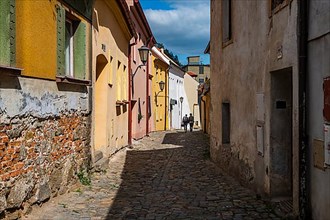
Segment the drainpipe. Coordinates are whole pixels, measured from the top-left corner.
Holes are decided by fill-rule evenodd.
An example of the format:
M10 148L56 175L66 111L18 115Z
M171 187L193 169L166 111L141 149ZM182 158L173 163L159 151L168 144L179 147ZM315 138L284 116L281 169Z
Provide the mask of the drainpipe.
M166 127L167 122L168 102L168 90L169 86L168 83L169 83L168 79L169 75L169 71L170 67L169 66L166 70L165 75L165 112L164 110L165 114L165 118L164 131L168 130L167 129L167 125ZM167 73L167 77L166 75Z
M148 110L149 106L149 58L148 58L146 66L146 136L148 136L149 132L149 108Z
M307 69L307 55L308 19L308 0L299 0L298 3L298 48L299 58L298 62L299 74L299 146L300 144L299 153L299 207L300 219L310 219L309 206L309 188L307 178L308 180L308 155L307 153L308 149L307 128L306 124L307 120L306 107L306 95L307 91L306 87Z
M132 49L131 47L137 44L136 39L131 45L129 42L128 50L129 48L128 54L129 58L128 63L128 103L129 101L128 106L128 145L132 145L132 56L131 51L132 53Z
M150 65L149 63L150 59L148 55L148 58L146 66L146 105L147 103L146 108L146 136L148 136L149 132L149 101L151 102L151 100L149 100L149 65ZM154 37L152 35L148 41L147 39L148 44L147 42L147 47L151 48L150 47L150 44L152 41Z

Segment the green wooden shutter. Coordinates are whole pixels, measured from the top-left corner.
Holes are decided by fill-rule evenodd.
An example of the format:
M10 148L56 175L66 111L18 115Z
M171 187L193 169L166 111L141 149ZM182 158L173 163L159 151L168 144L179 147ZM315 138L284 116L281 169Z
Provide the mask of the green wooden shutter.
M11 66L15 66L16 64L16 12L16 7L15 0L11 0L10 3L10 40L10 62Z
M82 22L80 22L74 34L74 43L73 47L74 53L73 51L74 61L74 77L80 79L85 79L86 73L86 26L87 25Z
M0 65L10 66L10 8L11 0L0 0Z
M65 75L65 10L62 6L58 5L57 6L57 75L61 76Z

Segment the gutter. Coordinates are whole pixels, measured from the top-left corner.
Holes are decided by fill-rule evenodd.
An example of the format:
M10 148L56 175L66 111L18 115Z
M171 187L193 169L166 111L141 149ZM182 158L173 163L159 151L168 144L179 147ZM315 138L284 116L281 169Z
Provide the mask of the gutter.
M307 72L308 38L308 12L309 0L299 0L298 3L298 54L299 58L298 62L299 80L299 122L299 219L310 219L311 215L310 214L309 182L306 180L310 180L309 175L308 167L309 163L308 154L308 148L307 125L306 127L307 119L306 108L307 90L306 82L307 76Z
M167 64L170 65L170 60L165 57L154 45L151 50L152 52L156 54L159 58L161 60Z

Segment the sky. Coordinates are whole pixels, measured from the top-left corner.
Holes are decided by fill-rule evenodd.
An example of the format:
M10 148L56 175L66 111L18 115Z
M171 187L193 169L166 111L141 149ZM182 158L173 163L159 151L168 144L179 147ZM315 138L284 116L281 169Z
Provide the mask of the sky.
M169 50L174 54L178 55L179 59L182 64L187 64L187 57L199 55L201 56L201 61L205 64L209 64L209 55L205 55L204 51L209 41L210 35L210 0L140 0L143 9L153 33L158 43L162 43Z

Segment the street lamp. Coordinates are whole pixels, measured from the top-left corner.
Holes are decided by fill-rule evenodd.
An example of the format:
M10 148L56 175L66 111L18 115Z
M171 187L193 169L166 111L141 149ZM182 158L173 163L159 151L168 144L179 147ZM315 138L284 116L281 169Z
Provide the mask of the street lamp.
M165 82L164 81L160 81L159 84L160 91L159 92L155 94L155 100L156 106L158 106L157 102L157 98L159 94L159 93L163 91L165 86Z
M183 117L182 111L182 107L183 99L185 98L181 97L178 99L180 99L181 107L181 118L180 116L181 120L181 125L182 123L182 115Z
M145 66L146 63L148 59L149 51L150 51L148 47L144 46L143 46L138 49L139 51L139 53L142 64L139 65L136 69L132 76L133 80L137 72L137 70L143 66Z
M149 53L149 48L145 46L143 46L137 50L139 50L139 52L140 58L143 64L144 66L146 62L147 62Z

